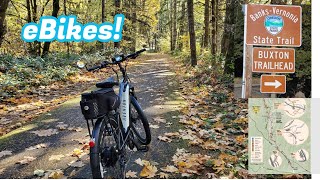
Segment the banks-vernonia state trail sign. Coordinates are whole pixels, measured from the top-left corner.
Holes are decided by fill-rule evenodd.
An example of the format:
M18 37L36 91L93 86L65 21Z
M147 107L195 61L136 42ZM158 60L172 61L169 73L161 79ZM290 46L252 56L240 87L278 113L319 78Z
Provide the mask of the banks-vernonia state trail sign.
M278 47L300 47L302 42L302 10L300 6L284 5L270 5L248 4L245 5L244 32L243 78L242 87L242 98L249 98L251 91L252 72L267 73L272 73L273 76L276 73L295 73L295 53L294 49L284 48L275 48ZM267 92L274 93L284 93L286 83L282 83L281 90L277 90L281 86L273 86L276 90L272 91L261 91L262 94ZM273 48L253 48L253 46L270 46ZM284 80L282 76L280 80ZM262 83L260 86L264 86Z
M253 48L252 59L252 72L269 73L294 73L295 71L295 50L292 48Z
M247 4L247 14L246 18L247 22L247 30L246 43L249 45L275 46L284 46L301 47L301 38L302 30L301 28L302 24L301 15L302 11L300 6L292 6L270 5L261 5Z

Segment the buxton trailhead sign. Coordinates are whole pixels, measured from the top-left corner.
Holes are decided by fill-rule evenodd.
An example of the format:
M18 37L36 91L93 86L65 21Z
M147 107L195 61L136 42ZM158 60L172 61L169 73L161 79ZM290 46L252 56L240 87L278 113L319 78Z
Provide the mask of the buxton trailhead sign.
M249 4L247 7L247 39L246 41L248 45L278 46L292 46L297 47L301 46L301 32L302 34L301 25L302 21L301 16L302 11L300 6L290 6L268 5L258 5Z
M254 48L253 51L253 59L252 72L279 73L294 73L295 71L295 50L293 49L281 48Z
M272 5L246 4L245 9L244 57L243 66L244 67L242 88L242 98L249 98L251 91L251 86L252 72L259 73L271 73L268 75L265 74L260 77L260 92L263 93L282 94L286 93L286 80L285 75L276 75L276 73L295 73L295 49L291 48L284 48L287 47L300 47L302 42L302 9L300 6L284 5ZM267 48L257 47L252 46L272 46Z

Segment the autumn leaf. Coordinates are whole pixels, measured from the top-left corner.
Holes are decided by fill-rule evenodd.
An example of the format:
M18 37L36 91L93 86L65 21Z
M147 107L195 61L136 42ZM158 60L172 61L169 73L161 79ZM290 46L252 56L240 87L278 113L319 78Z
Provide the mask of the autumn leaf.
M41 137L44 136L50 136L55 134L59 134L58 133L57 129L50 129L52 128L45 130L31 131L31 133L33 133Z
M10 151L4 150L6 151L1 151L0 154L0 158L4 156L12 155L12 151Z
M49 143L40 143L42 144L38 144L34 146L32 146L28 148L25 149L28 151L37 149L46 148L49 146Z
M168 143L172 142L172 139L169 138L164 136L158 136L158 139L165 142L170 142Z
M217 176L213 173L208 173L205 175L209 178L207 179L217 179Z
M45 171L41 169L36 169L38 170L35 170L33 174L35 175L33 176L36 176L41 177L45 175Z
M69 175L69 177L75 176L76 174L76 170L75 169L73 170L72 171Z
M168 179L169 178L169 174L168 174L161 172L160 171L159 175L161 179Z
M52 160L60 161L61 159L61 158L65 157L65 156L61 154L59 155L53 155L49 157L49 161L54 161Z
M127 172L126 173L126 178L137 178L137 175L136 174L138 173L130 170Z
M136 163L141 166L144 166L144 162L140 159L142 158L139 158L135 160L135 164Z
M54 179L65 179L65 177L63 171L59 169L55 169L57 170L50 170L48 171L48 175L47 175L48 177L45 176L44 179L49 179L47 178Z
M179 137L180 135L180 133L178 132L173 132L175 133L171 132L169 133L165 133L164 136L169 137Z
M162 171L172 173L177 173L178 172L178 168L174 167L176 166L167 165L165 168L161 168Z
M150 163L150 162L145 160L141 160L141 158L139 158L135 160L135 164L136 163L141 166L147 165L152 163Z
M69 166L79 168L84 166L85 165L82 161L78 160L79 161L72 161L69 163L68 164Z
M71 155L74 156L78 157L82 155L83 151L83 150L76 148L75 148L72 153Z
M59 122L59 123L56 127L60 130L66 130L68 125L61 122Z
M161 117L157 117L153 118L153 120L159 123L166 123L166 119L165 119Z
M244 141L246 141L245 135L240 135L235 138L235 139L237 143L241 145L242 143L243 145Z
M35 157L28 156L24 156L24 159L23 159L15 163L18 164L22 164L20 165L28 164L36 159Z
M156 167L150 164L146 164L146 166L145 164L141 172L140 171L140 175L141 177L152 178L156 176L156 172L158 171Z
M160 127L157 125L150 124L150 128L157 129Z

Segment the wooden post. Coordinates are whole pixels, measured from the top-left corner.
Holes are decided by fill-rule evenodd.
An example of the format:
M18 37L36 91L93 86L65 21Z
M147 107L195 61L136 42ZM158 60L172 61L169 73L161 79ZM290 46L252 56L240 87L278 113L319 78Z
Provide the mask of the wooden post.
M273 93L269 96L272 98L276 98L276 94L274 93ZM276 75L276 73L271 73L271 75ZM272 46L271 49L272 49L277 47Z
M252 91L252 60L253 46L251 45L246 45L246 50L245 54L246 60L246 67L245 76L246 80L245 89L246 89L245 96L246 99L250 98L252 94L251 95Z

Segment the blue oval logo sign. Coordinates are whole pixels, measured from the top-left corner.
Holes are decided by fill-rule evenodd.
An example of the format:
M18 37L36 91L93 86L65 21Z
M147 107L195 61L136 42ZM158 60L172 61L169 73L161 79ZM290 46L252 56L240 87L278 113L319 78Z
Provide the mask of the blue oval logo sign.
M279 34L282 31L284 24L283 18L281 16L273 15L268 15L270 16L266 16L265 21L265 27L270 34L275 35Z

